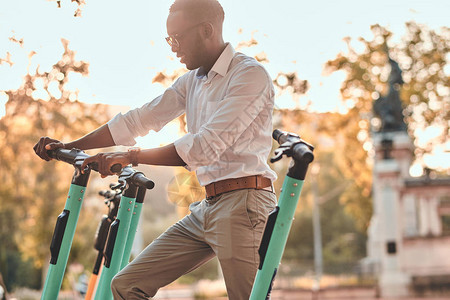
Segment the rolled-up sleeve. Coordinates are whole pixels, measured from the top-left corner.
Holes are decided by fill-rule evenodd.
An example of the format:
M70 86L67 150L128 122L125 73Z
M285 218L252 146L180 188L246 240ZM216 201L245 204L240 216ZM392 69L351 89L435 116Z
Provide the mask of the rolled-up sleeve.
M255 64L242 69L238 73L234 75L227 89L226 96L215 103L208 122L201 126L197 134L189 133L177 140L174 144L179 155L187 165L186 168L193 171L202 166L212 165L219 160L222 155L227 149L235 147L237 150L241 145L248 145L249 141L241 141L239 139L243 132L254 126L258 126L257 122L254 122L257 116L265 109L273 110L273 86L267 72L260 66ZM250 130L259 130L253 128Z
M163 94L139 108L131 110L125 114L120 113L107 123L114 141L116 145L132 146L136 143L135 138L139 136L145 136L151 130L158 131L170 121L181 115L185 110L185 88L183 84L183 75L170 87Z

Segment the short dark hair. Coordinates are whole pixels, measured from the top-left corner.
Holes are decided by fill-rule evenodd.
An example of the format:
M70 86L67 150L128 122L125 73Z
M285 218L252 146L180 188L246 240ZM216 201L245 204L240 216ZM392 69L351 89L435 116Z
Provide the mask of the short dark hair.
M223 8L220 3L216 0L177 0L170 6L169 12L172 13L178 11L182 11L186 13L188 18L193 20L206 21L210 21L214 22L223 23L224 17L224 12Z

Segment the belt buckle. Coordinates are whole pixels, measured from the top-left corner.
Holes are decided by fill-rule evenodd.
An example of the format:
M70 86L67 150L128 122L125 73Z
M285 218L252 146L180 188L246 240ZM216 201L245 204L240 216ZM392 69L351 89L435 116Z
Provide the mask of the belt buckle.
M205 201L208 203L212 200L214 196L208 196L205 192Z
M206 197L205 200L206 204L208 205L212 205L216 203L218 201L214 199L216 197L214 196L208 196L210 197Z

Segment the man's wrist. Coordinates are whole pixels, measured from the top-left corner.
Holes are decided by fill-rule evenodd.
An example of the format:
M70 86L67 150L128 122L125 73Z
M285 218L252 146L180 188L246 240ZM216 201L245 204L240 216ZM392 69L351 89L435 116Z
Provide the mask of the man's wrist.
M138 166L139 161L138 158L138 154L140 153L141 149L138 147L132 147L128 149L128 154L130 162L134 168L135 167Z
M70 150L74 148L78 148L74 145L74 142L65 143L61 142L63 144L63 148L65 149L69 149Z

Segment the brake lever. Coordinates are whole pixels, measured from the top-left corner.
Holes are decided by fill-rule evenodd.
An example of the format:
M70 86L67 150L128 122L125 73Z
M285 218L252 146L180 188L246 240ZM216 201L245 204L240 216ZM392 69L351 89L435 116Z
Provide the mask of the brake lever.
M119 182L116 184L111 183L110 186L111 189L114 190L118 190L118 189L122 190L124 189L126 185L126 181L121 181L119 178Z
M270 159L270 162L273 163L279 161L285 154L287 157L291 157L292 155L291 147L291 143L287 142L283 144L278 148L274 150L274 152L275 156Z

